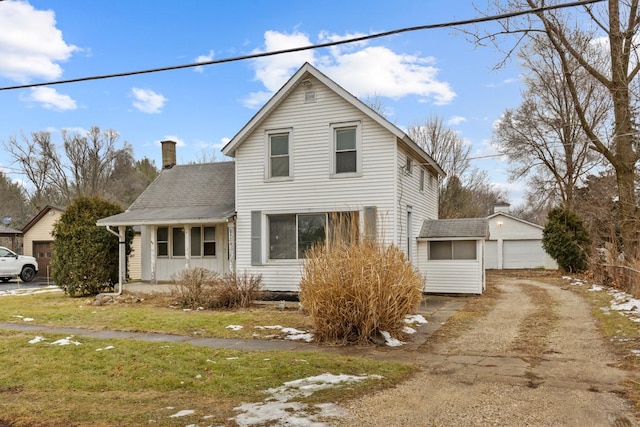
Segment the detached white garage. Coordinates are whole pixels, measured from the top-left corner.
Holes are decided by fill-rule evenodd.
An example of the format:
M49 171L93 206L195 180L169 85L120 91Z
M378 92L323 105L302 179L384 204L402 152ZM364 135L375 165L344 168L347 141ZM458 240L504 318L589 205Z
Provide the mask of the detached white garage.
M556 262L543 250L542 242L543 227L539 225L514 217L505 212L497 212L488 217L489 229L489 238L486 243L486 251L485 268L490 269L531 269L535 268L558 269Z

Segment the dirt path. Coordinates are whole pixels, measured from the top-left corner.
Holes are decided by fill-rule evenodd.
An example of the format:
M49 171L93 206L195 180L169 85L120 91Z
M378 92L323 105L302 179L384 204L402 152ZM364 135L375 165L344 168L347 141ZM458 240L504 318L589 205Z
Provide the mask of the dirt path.
M340 422L340 426L552 426L636 426L629 404L620 395L620 384L626 373L613 367L615 362L604 348L587 305L580 296L559 287L532 280L517 280L500 276L497 285L501 291L498 302L491 312L460 337L440 344L433 351L421 354L418 359L424 370L412 379L396 388L353 402L348 408L349 416Z

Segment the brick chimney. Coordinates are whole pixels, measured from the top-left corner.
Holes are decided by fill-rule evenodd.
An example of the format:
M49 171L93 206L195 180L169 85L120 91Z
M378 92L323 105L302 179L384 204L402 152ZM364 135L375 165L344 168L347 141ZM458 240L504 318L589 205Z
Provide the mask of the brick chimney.
M169 140L161 141L162 151L162 169L169 169L176 165L176 142Z

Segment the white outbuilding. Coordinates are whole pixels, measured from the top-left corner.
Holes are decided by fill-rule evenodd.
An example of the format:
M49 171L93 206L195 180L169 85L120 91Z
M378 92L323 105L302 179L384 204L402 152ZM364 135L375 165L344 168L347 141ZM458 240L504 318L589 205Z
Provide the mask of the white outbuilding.
M459 219L425 220L423 224L418 239L418 269L425 276L426 282L424 292L431 293L481 294L485 288L485 269L484 264L485 240L488 235L488 227L486 218L467 218Z
M509 205L500 205L495 207L495 213L487 217L489 228L489 237L486 243L485 269L558 269L557 263L547 254L542 245L543 227L511 215L507 211Z

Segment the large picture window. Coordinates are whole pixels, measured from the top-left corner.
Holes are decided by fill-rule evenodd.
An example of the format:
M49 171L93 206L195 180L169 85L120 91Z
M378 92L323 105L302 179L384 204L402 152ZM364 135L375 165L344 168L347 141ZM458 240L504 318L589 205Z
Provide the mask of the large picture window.
M456 240L452 241L429 241L429 260L474 260L477 258L476 249L476 240Z
M274 260L285 259L303 259L307 251L315 244L319 242L325 242L328 232L333 233L332 240L337 239L339 234L348 241L356 234L348 225L353 224L357 225L357 212L342 212L336 213L268 215L269 237L269 258Z

